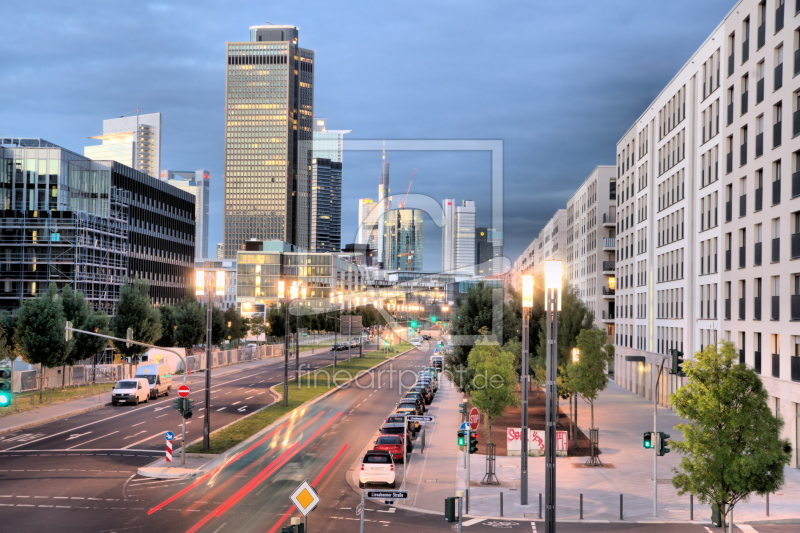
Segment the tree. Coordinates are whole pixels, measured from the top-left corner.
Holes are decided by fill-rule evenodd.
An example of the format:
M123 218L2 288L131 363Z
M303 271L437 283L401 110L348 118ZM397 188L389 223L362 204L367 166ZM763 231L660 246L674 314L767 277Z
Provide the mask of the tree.
M239 315L234 307L229 307L224 314L224 319L226 324L231 323L228 334L232 339L240 339L246 337L246 331L243 320Z
M223 312L217 307L212 307L212 344L219 346L227 339L228 331L227 323L225 320ZM207 307L204 312L207 313Z
M683 455L679 470L675 470L673 482L680 496L688 492L695 495L700 502L718 507L723 525L728 514L739 501L745 500L753 493L764 495L778 490L784 483L784 466L789 464L793 451L788 440L779 438L784 422L773 414L768 404L768 395L759 376L743 364L733 364L738 357L732 342L722 342L720 348L713 344L696 354L694 361L685 362L682 369L688 377L688 384L672 394L671 399L678 415L690 421L675 425L683 434L684 442L671 441L672 446Z
M266 333L268 326L271 330L272 322L270 322L269 326L265 324L263 315L253 315L250 320L250 332L258 339L262 335ZM274 318L276 323L282 323L280 319L273 317L274 312L277 316L278 311L270 311L269 316L271 320ZM285 328L281 327L282 332ZM280 312L281 316L284 314Z
M129 327L133 329L133 340L148 344L155 344L162 336L160 313L153 307L149 294L149 280L137 278L122 286L116 314L113 319L111 328L114 337L125 338ZM148 347L131 344L129 348L123 342L113 342L115 349L124 356L130 358L135 362L140 356L148 351Z
M485 341L481 341L469 352L468 365L472 372L471 387L471 402L480 411L484 413L487 424L487 443L491 445L491 427L493 418L501 417L506 407L515 404L517 399L514 393L517 381L517 375L514 369L514 356L495 344Z
M177 325L175 317L175 308L167 303L158 307L158 309L160 316L162 336L155 344L158 346L167 348L176 346L175 337L175 330Z
M497 302L494 300L493 287L480 282L475 286L470 287L466 295L457 299L458 308L450 329L451 335L466 336L472 337L492 334L495 325L502 331L502 337L499 342L520 336L520 323L518 318L511 307L500 297ZM469 367L468 362L469 353L474 345L456 344L452 354L445 356L445 365L448 372L453 376L454 382L460 392L469 392L472 381L472 371ZM495 318L493 312L495 303L502 307L502 323L494 324Z
M614 346L607 343L607 333L600 329L585 329L580 332L577 338L577 346L580 352L578 363L568 364L567 369L568 380L572 391L578 394L590 405L591 417L591 427L594 428L593 405L600 392L608 386L608 377L606 373L607 364L612 360L614 353Z
M14 342L14 335L15 327L14 325L15 319L11 314L4 310L0 315L0 362L6 361L11 364L16 357L16 346Z
M54 367L62 364L67 347L65 332L66 321L61 301L57 297L57 288L55 284L51 283L46 293L32 300L25 300L16 315L14 341L24 361L33 364L39 364L45 367Z
M207 333L207 317L205 309L193 298L186 296L175 308L174 314L177 327L175 330L175 344L185 349L187 354L190 354L194 345L205 344Z
M96 356L108 346L109 340L105 338L81 333L74 333L72 343L72 350L74 354L74 359L77 361L91 358L94 364L96 361ZM92 331L103 334L109 334L109 325L110 319L108 315L101 310L96 310L89 308L84 318L83 323L77 328L86 331ZM94 382L94 373L92 379Z

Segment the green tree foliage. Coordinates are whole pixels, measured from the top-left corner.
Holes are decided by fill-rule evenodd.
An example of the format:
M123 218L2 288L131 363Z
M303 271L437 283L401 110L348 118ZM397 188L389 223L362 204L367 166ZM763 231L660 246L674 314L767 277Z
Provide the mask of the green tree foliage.
M11 314L4 310L0 315L0 362L6 361L10 363L16 358L16 346L14 341L15 319Z
M265 334L268 329L276 335L282 336L285 329L284 319L285 315L282 308L281 310L271 310L267 316L267 322L265 323L263 315L260 314L252 316L250 320L250 333L254 335L257 338Z
M577 336L577 346L580 351L579 362L567 364L567 381L570 385L570 391L578 394L591 406L591 427L594 428L593 406L601 391L608 386L608 377L606 373L607 364L613 359L614 351L613 345L607 343L607 333L600 329L584 329Z
M493 300L493 287L481 283L469 288L466 295L457 299L457 310L451 324L450 333L454 336L478 336L491 334L494 330L494 323L493 308L496 303L502 307L502 322L497 324L498 329L502 331L502 339L496 339L500 342L520 336L520 321L510 305L504 302L502 295L498 295L497 302ZM455 344L453 352L445 357L445 365L448 372L453 376L456 385L461 392L469 392L472 381L472 369L469 368L468 361L469 354L474 345Z
M158 309L160 316L162 336L155 344L158 346L167 348L176 346L175 337L175 331L177 324L175 318L175 307L163 303Z
M60 366L63 362L67 346L65 335L65 328L66 322L61 301L57 296L57 288L55 284L50 284L46 293L32 300L25 300L16 315L15 330L15 342L22 357L27 362L33 364L40 364L46 367Z
M721 347L711 344L695 355L695 359L684 364L682 369L688 377L688 384L671 395L671 402L675 405L677 414L690 421L675 426L683 433L684 442L672 441L672 446L684 456L672 482L679 494L692 493L703 503L719 507L723 524L727 515L739 501L745 500L753 493L764 495L779 490L784 482L784 467L791 461L792 449L789 441L779 437L784 422L772 413L768 404L768 395L759 376L743 364L734 364L738 356L732 342L722 342Z
M82 330L108 334L109 317L103 312L94 310L85 299L83 292L73 292L71 287L67 285L62 290L60 297L64 314L66 320L71 322L74 328ZM68 345L62 365L72 366L80 361L92 358L99 352L105 349L109 341L103 338L76 332Z
M240 339L245 337L247 332L245 329L243 320L239 315L234 307L229 307L224 314L224 319L226 324L231 323L228 334L230 335L232 340Z
M137 278L122 286L116 314L110 326L114 337L125 338L129 326L133 331L133 340L148 344L154 344L162 337L160 313L153 307L149 294L149 280ZM147 352L148 348L132 344L128 348L124 342L114 342L114 348L124 356L136 361L143 354Z
M175 345L184 348L189 355L193 347L206 342L207 326L207 316L205 308L198 303L194 298L186 296L176 307L174 311L175 323L177 327L174 331L174 335Z
M518 378L514 368L514 355L505 351L499 346L483 341L478 343L470 352L468 359L468 365L471 371L471 402L480 411L484 413L487 424L487 442L491 442L491 427L493 418L501 417L506 407L515 404L517 400L514 392Z
M225 321L224 314L218 307L212 307L212 345L220 345L227 339L228 331L227 322ZM207 313L207 308L205 308L203 313Z

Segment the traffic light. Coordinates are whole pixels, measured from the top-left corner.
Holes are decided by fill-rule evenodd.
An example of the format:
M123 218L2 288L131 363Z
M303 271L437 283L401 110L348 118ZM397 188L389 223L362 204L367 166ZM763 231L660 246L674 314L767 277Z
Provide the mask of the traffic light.
M187 398L186 397L184 407L183 418L188 419L192 417L192 411L194 403L194 400Z
M462 448L465 446L465 431L460 429L458 431L458 446Z
M647 449L653 449L652 432L644 432L643 445L643 447Z
M477 436L474 432L470 432L469 435L469 453L472 454L476 453L478 450L478 441Z
M179 412L183 417L184 411L184 398L178 397L174 399L173 400L173 405L175 409L179 411Z
M668 440L670 437L670 435L663 432L658 432L658 456L662 456L671 451L670 449L665 446L668 444Z
M671 365L670 374L678 375L682 377L686 375L682 372L682 367L684 363L683 357L684 353L675 349L670 349L671 361Z
M11 366L7 364L0 365L0 408L9 407L11 402L11 389L12 371Z
M416 321L412 321L411 323L411 327L413 328L416 328L418 324Z
M431 319L432 322L436 322L437 321L437 317L436 316L432 316Z
M466 416L468 411L467 410L467 402L466 400L459 404L459 413L462 414Z

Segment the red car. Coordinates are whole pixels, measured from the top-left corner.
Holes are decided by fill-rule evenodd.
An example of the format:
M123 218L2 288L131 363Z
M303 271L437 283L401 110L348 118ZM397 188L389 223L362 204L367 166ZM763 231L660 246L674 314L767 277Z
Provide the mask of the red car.
M387 451L392 455L392 459L398 462L403 462L404 452L403 448L404 444L404 440L403 435L393 435L381 434L375 442L374 450L383 450Z

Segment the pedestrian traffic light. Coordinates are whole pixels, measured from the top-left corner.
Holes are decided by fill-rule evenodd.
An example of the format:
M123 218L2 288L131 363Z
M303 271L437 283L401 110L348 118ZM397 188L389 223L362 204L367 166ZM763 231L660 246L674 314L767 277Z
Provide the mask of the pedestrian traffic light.
M472 454L476 453L478 450L478 441L477 436L474 432L470 432L469 435L469 453Z
M665 446L668 444L668 440L670 437L670 435L663 432L658 432L658 456L662 456L671 451L670 449Z
M643 445L644 448L648 449L652 449L653 447L652 436L652 432L644 432Z
M460 429L458 431L458 446L461 447L465 446L465 431Z
M682 367L684 363L683 357L684 353L675 349L670 349L671 361L671 365L670 374L673 374L681 376L685 376L682 370Z
M176 397L178 398L173 399L173 405L175 409L179 411L183 417L184 411L184 399L180 397Z
M462 414L466 416L468 411L467 410L467 402L466 400L459 404L459 413Z
M187 398L184 401L183 419L188 419L192 417L192 412L194 404L194 400Z
M0 365L0 408L9 407L11 402L11 389L12 371L11 366L7 364Z
M455 505L456 497L445 497L445 518L447 522L454 522L456 519L456 515L455 511L456 503Z
M412 321L411 323L411 327L414 328L416 328L418 324L417 323L416 321Z

